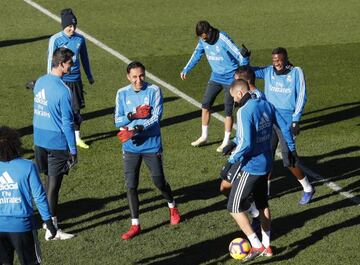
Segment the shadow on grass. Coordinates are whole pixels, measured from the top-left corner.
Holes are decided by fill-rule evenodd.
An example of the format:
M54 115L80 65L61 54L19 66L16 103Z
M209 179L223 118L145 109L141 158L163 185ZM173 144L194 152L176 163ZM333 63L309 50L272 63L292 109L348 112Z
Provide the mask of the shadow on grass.
M5 47L16 45L29 43L38 41L46 39L48 39L52 36L50 35L44 35L42 36L35 37L24 39L20 39L4 40L0 41L0 48Z

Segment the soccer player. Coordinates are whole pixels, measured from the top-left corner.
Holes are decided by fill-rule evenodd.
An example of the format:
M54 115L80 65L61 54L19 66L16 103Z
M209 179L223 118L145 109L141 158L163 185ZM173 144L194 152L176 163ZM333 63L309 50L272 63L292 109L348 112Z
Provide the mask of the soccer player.
M234 79L234 74L239 65L248 65L250 53L246 48L240 50L226 33L213 27L206 21L199 21L196 26L196 34L199 38L198 43L189 61L180 74L181 79L185 80L189 72L199 61L205 52L206 56L212 70L212 71L202 102L202 116L201 120L202 124L202 134L197 140L191 143L192 146L200 146L206 143L208 138L208 127L210 120L210 110L218 94L224 89L225 123L225 129L224 138L222 144L217 148L217 152L222 152L222 149L229 143L233 120L232 116L233 100L229 92L229 87Z
M249 255L242 261L246 262L252 260L258 256L272 256L272 250L270 244L270 233L271 217L268 204L267 191L267 175L271 169L272 165L272 153L270 144L273 124L278 124L282 131L289 147L289 161L294 164L297 157L294 142L290 130L286 125L285 121L278 114L273 106L265 100L255 99L251 95L248 83L244 80L235 80L230 89L230 92L235 102L239 104L240 108L237 112L237 124L236 137L238 145L223 168L220 174L223 179L227 179L232 185L227 207L230 213L245 234L248 238L252 246ZM260 213L262 234L262 243L252 228L245 212L249 209L250 205L249 197L251 194Z
M63 29L64 30L52 36L49 41L48 54L47 72L50 73L52 68L52 56L55 50L60 47L65 47L69 49L74 53L73 60L73 65L68 73L63 76L63 80L67 86L71 89L72 97L72 103L74 115L74 124L77 146L87 149L90 147L80 138L80 125L82 121L80 110L85 107L85 102L82 79L80 69L80 60L90 85L94 84L94 80L91 71L85 39L82 35L76 32L77 20L71 9L63 9L61 12L61 24Z
M20 158L21 146L21 142L18 133L14 130L6 126L0 126L0 224L0 264L13 264L14 260L14 251L16 251L19 261L22 265L35 264L40 264L40 251L33 214L34 212L32 198L34 200L42 219L48 227L51 234L50 239L54 238L56 234L56 229L53 225L45 192L44 192L36 166L32 161Z
M33 120L34 134L35 156L36 163L41 173L46 174L46 191L52 217L55 226L58 227L57 216L57 209L59 193L64 174L68 174L69 169L77 163L77 150L75 140L73 114L71 103L71 93L69 87L65 85L61 78L68 72L73 64L72 59L74 54L71 50L62 47L55 50L52 59L52 69L50 73L39 78L36 82L34 89L34 113ZM57 239L69 239L75 236L64 232L59 229L56 236ZM46 229L45 239L48 239L50 235L49 229Z
M298 135L300 131L299 123L302 115L307 98L306 95L306 85L304 75L302 69L299 67L294 67L289 61L287 51L285 48L279 47L272 50L272 65L264 67L254 67L256 78L264 79L265 87L265 94L267 101L273 104L282 117L287 123L287 125L291 130L294 137ZM299 159L294 167L290 166L288 159L289 150L287 147L281 131L275 124L272 142L273 155L275 158L275 153L277 146L280 141L282 155L284 167L287 167L300 183L303 188L303 194L299 202L300 205L308 204L311 200L315 192L315 190L310 183L308 179L304 174L301 168L301 164Z
M173 197L171 189L164 176L162 156L162 148L160 128L160 122L163 110L163 100L160 88L144 81L145 77L145 67L141 62L133 61L127 67L127 78L131 84L118 90L116 97L115 120L115 126L120 129L118 136L122 143L125 179L127 190L127 195L131 217L131 226L128 232L121 235L122 239L127 240L139 234L141 231L139 219L139 206L138 191L139 175L142 159L151 172L152 179L155 185L161 192L168 204L170 215L170 223L173 225L180 223L180 216Z

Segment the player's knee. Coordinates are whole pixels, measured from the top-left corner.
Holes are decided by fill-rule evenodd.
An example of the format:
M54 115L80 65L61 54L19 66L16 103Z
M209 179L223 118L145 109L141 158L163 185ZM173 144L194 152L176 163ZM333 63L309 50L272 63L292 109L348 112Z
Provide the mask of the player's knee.
M209 102L203 102L201 108L202 106L202 109L210 110L211 108L211 103Z
M165 190L168 185L163 176L153 176L153 181L155 186L160 190Z
M230 117L232 116L233 112L233 105L231 104L232 105L228 104L225 104L225 109L224 113L225 111L225 116Z

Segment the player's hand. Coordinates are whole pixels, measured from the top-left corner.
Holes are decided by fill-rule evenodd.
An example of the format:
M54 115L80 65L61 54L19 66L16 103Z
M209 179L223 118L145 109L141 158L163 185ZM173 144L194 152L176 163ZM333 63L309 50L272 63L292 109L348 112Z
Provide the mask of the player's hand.
M288 160L289 158L290 167L295 167L299 159L299 158L296 151L290 151L292 152L288 152Z
M77 154L70 154L69 158L67 162L68 168L69 170L74 167L75 167L75 166L78 162Z
M227 155L231 154L231 153L236 146L237 146L236 143L233 142L233 141L229 141L231 142L223 148L222 152L224 156Z
M92 77L88 79L89 84L91 85L95 83L95 81Z
M151 113L151 106L147 105L141 105L136 107L136 112L134 113L128 113L128 118L129 120L140 119L145 119L150 117Z
M243 57L247 58L250 57L251 53L251 51L247 49L247 48L243 43L242 45L242 50L241 48L240 53Z
M226 162L226 163L222 168L220 172L220 177L225 180L227 179L227 175L232 165L232 163L228 162Z
M125 127L120 128L120 130L118 134L117 135L118 139L123 143L127 141L133 137L135 135L136 131L132 129L133 130L129 130L129 128L125 126Z
M51 240L52 239L54 239L57 233L57 229L55 227L51 218L50 219L45 221L46 226L49 231L50 231L51 235L51 237L47 238Z
M292 122L291 125L290 129L293 135L295 136L299 135L300 131L299 123L297 122Z
M186 74L187 73L182 72L180 73L180 77L182 80L186 80L187 79Z

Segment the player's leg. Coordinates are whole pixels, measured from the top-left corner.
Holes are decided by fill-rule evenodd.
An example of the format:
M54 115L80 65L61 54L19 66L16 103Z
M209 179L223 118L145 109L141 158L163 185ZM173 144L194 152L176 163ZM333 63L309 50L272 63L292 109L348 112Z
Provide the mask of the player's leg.
M127 152L123 152L123 157L125 178L125 182L127 189L127 195L128 203L130 211L131 219L131 226L129 230L125 233L121 235L121 239L127 240L135 236L141 232L139 217L139 203L138 192L139 176L142 158L140 154L131 153Z
M143 154L143 159L150 171L154 185L160 190L164 198L168 204L170 215L170 223L173 225L180 223L181 218L174 199L172 193L171 188L168 182L166 181L163 169L163 158L161 152L156 154Z
M74 82L66 82L66 85L70 88L72 95L72 103L74 118L74 125L76 142L77 146L81 147L82 148L87 149L90 147L81 139L80 132L80 126L82 122L82 118L80 112L81 109L85 107L85 102L83 90L83 85L81 81L78 81Z
M46 177L46 192L52 218L54 225L58 230L54 240L63 240L70 239L74 237L74 235L67 233L63 232L59 227L58 222L58 214L57 210L60 190L62 183L64 174L68 174L68 168L67 163L69 156L69 152L65 150L48 150L48 174ZM48 240L51 236L50 231L46 228L45 239Z
M12 265L14 260L14 252L15 250L10 240L9 235L12 233L4 232L0 232L0 264L5 265Z
M278 146L279 140L277 133L273 127L272 131L271 146L272 153L272 157L273 161L275 160L276 150ZM268 173L267 180L267 195L270 196L271 190L270 188L271 184L271 180L273 172L273 169L270 169L272 170Z
M229 144L230 140L231 132L233 124L233 119L232 115L234 103L233 98L230 94L230 86L228 85L222 85L224 92L224 99L225 117L224 128L225 128L223 141L221 145L217 148L217 152L222 152L223 148Z
M267 182L266 175L259 178L255 184L253 192L253 198L257 208L259 209L259 212L261 223L262 245L267 249L264 255L269 257L273 255L272 250L270 243L271 221L271 214L270 209L268 204L267 187Z
M253 191L255 183L256 183L260 176L255 176L250 174L246 172L241 172L241 174L236 178L232 184L232 188L231 190L227 208L234 219L241 229L245 234L248 238L252 246L250 253L245 257L244 262L249 261L254 259L258 256L265 254L265 249L256 234L253 230L246 212L250 206L248 198Z
M210 110L215 100L217 95L221 92L222 88L220 84L217 83L210 80L208 83L206 90L203 97L202 104L202 133L200 137L195 141L190 144L193 146L200 146L206 143L208 138L208 126L210 122L210 117L211 115Z
M19 260L20 264L25 265L31 264L32 265L40 264L41 260L41 256L40 251L39 244L36 233L35 231L35 238L33 231L26 231L28 232L13 233L9 233L12 246L14 247Z
M299 202L299 204L308 204L312 198L315 190L313 188L307 177L304 174L300 167L299 168L300 161L296 161L295 167L291 167L290 165L289 156L289 152L290 152L288 148L285 140L279 128L275 126L274 125L275 130L276 130L278 135L281 148L284 167L287 167L290 171L297 179L303 188L303 193L301 198Z

